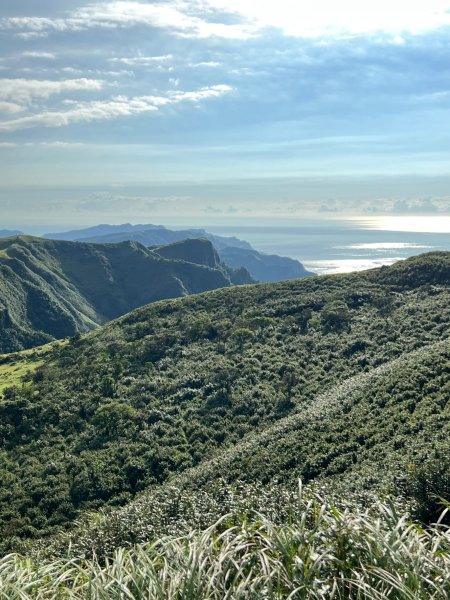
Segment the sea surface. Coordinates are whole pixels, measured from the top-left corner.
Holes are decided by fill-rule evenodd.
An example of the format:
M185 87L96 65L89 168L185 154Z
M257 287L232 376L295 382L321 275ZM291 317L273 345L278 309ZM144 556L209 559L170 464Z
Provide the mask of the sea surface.
M220 226L209 226L208 230L219 235L234 236L247 241L257 250L269 254L276 254L297 259L309 270L321 274L342 273L363 270L390 264L413 255L439 250L450 251L450 216L430 217L397 217L383 218L326 220L310 219L275 225L266 224L255 226L244 225Z

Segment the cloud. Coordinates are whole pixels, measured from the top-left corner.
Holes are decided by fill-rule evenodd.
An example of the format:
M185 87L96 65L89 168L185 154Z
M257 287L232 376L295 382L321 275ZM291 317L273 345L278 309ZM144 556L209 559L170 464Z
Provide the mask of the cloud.
M39 39L45 38L48 37L48 32L44 31L26 31L24 32L17 32L15 33L15 37L28 41L28 40ZM12 27L5 25L7 24L3 24L0 28L6 29L7 28L11 28Z
M430 0L412 3L408 0L396 0L394 6L391 0L339 0L318 0L312 3L295 0L188 0L164 0L157 2L146 2L117 0L110 2L98 2L86 5L71 12L65 18L31 17L13 17L2 19L0 23L2 28L18 30L21 36L40 36L52 31L78 31L94 28L119 28L139 26L167 29L179 36L200 38L217 37L233 39L247 39L267 28L276 28L289 36L312 38L343 37L382 33L390 35L393 43L398 44L404 43L403 34L415 34L450 25L450 0Z
M16 114L23 111L24 107L16 103L0 101L0 114L4 114L9 115Z
M184 1L174 0L169 0L165 2L148 3L134 1L124 1L102 2L87 5L72 12L65 18L29 17L17 17L5 18L0 21L0 26L5 29L25 30L25 33L40 34L55 31L63 32L70 31L80 31L92 28L116 28L130 27L138 25L171 30L182 37L190 37L205 38L215 36L233 39L244 39L252 35L252 28L247 24L229 24L221 22L212 22L194 14L202 11L203 3L195 0L189 3Z
M57 58L56 57L55 54L49 52L29 51L25 51L27 52L23 52L21 56L24 58L28 58L45 59L53 60Z
M73 75L83 75L91 77L89 78L96 77L114 77L114 78L126 76L127 77L134 77L135 73L131 70L125 70L125 69L110 71L112 70L93 69L89 69L85 68L83 69L71 67L63 67L58 72Z
M259 28L274 27L283 31L286 35L313 38L318 37L335 37L383 32L393 34L393 43L402 43L403 37L394 34L407 32L413 34L438 28L442 26L450 25L450 0L430 0L412 3L408 0L396 0L394 4L389 0L339 0L317 0L313 3L294 0L262 0L258 2L251 0L204 0L203 4L216 11L238 15Z
M38 145L43 147L50 148L71 148L69 149L83 148L87 145L83 144L85 143L75 142L51 141L53 142L39 142Z
M105 81L82 78L76 79L58 81L48 80L8 79L0 79L0 100L13 100L17 102L27 103L31 103L33 99L38 98L48 99L52 95L76 91L99 91L104 87Z
M218 97L228 93L232 91L232 88L230 86L222 84L212 86L203 88L200 90L193 92L185 92L179 91L170 93L170 96L173 102L181 102L186 100L196 102L209 98L214 97Z
M232 88L221 84L190 92L180 91L171 92L164 96L142 96L130 98L123 96L118 96L109 100L76 103L68 101L73 107L65 111L48 111L7 121L0 122L0 131L9 132L37 127L60 127L69 125L73 123L88 123L88 122L109 120L158 111L162 106L176 104L187 101L196 103L211 98L216 98L230 92Z
M48 149L57 148L78 149L85 148L89 145L81 142L50 141L41 141L39 142L25 142L21 143L13 142L0 142L0 148L8 148L12 147L19 148L30 148L34 147L43 148L50 148Z
M109 59L109 62L124 64L130 66L155 66L157 63L169 61L173 59L173 54L166 54L168 55L156 56L145 56L125 57L119 58L117 57Z
M145 196L113 194L107 191L101 191L89 195L85 198L77 202L75 208L82 211L111 211L123 213L136 210L143 211L153 210L151 211L166 210L170 206L172 211L179 211L180 205L192 202L192 196L180 196L176 195L168 196Z
M222 63L215 61L200 61L202 62L193 63L189 66L196 68L204 68L202 67L209 68L217 68L222 66Z
M406 200L401 200L395 201L391 210L395 213L411 214L426 213L424 214L434 213L439 211L439 206L434 201L429 198L424 199ZM450 205L447 202L447 210Z

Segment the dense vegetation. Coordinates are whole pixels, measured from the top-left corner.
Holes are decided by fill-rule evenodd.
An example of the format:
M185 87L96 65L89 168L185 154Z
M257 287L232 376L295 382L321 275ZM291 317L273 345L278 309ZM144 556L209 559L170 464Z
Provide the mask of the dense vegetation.
M249 481L292 481L300 475L305 481L338 480L350 490L399 485L395 493L412 496L424 519L433 520L441 508L432 485L448 491L445 464L448 448L449 299L450 254L436 253L370 272L266 285L237 287L143 307L86 336L73 338L65 347L51 349L43 364L19 386L5 389L0 404L0 477L3 482L0 499L1 536L5 547L17 547L21 538L38 538L70 523L82 511L129 502L140 490L153 489L185 470L184 479L174 481L181 491L197 488L206 491L220 474L229 482L245 478ZM407 463L418 464L425 458L435 465L431 483L425 474L409 480ZM127 540L124 528L113 534L97 530L114 545L143 539L138 527L135 538ZM152 491L138 502L152 502Z
M0 240L0 352L12 352L89 330L137 307L160 299L177 297L241 283L248 283L253 280L245 270L235 271L222 264L210 242L206 240L188 240L186 246L178 243L176 259L162 256L163 251L156 253L135 242L105 245L46 240L22 236Z
M229 513L203 532L194 531L182 536L166 536L130 549L117 549L108 561L67 557L51 562L11 555L0 561L0 597L6 600L58 600L65 598L76 600L146 599L177 600L269 599L330 600L344 598L375 600L446 600L450 593L450 542L445 530L438 525L426 530L411 522L407 515L399 514L392 503L373 502L366 510L347 501L335 506L318 495L306 498L300 495L290 505L290 518L280 523L259 514ZM265 495L272 505L276 504L278 490L267 489Z
M390 362L366 374L358 375L318 396L308 407L280 420L259 433L247 436L244 440L157 486L153 486L125 507L96 514L92 520L84 517L73 531L54 540L53 545L44 545L55 556L69 545L77 555L104 555L115 548L165 535L169 531L174 535L186 534L190 527L205 529L227 512L245 513L250 510L265 514L270 520L286 520L298 476L314 489L318 488L338 502L349 496L365 505L371 502L375 493L387 494L399 503L399 510L408 508L420 522L432 523L438 519L450 497L450 416L448 408L450 359L450 341L444 341ZM266 493L265 486L273 489L276 484L278 492Z

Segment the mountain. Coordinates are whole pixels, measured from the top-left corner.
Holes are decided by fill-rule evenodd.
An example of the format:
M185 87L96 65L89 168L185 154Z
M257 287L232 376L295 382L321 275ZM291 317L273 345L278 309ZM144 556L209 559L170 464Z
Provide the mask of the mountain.
M240 283L253 282L247 272L233 270L221 264L210 242L206 240L192 240L188 260L182 260L184 246L180 246L177 260L166 258L160 253L154 252L135 242L106 245L47 240L23 236L5 239L0 242L0 352L15 351L90 330L137 307L160 299L177 297ZM203 260L209 255L209 264L195 262L195 253Z
M154 245L164 245L188 238L206 238L213 242L217 248L225 247L231 245L238 247L250 249L252 247L248 243L235 237L230 237L216 236L207 232L203 229L174 230L170 230L163 226L148 224L133 225L127 223L119 225L112 225L104 224L84 229L74 230L58 233L48 233L43 236L46 239L55 239L71 241L81 241L95 243L118 243L123 241L132 240L137 241L147 246Z
M296 279L308 276L314 275L314 273L307 271L299 261L286 257L264 254L252 249L239 248L231 246L223 247L218 251L221 260L229 266L235 269L243 267L248 271L255 280L263 282L272 282L291 279Z
M445 391L435 384L444 381L449 385L448 367L450 356L450 343L448 339L403 355L366 373L358 374L318 395L310 404L223 451L161 484L152 487L124 507L81 523L75 531L57 540L57 545L63 553L70 543L74 554L95 553L102 556L105 547L113 548L147 541L151 530L153 537L164 536L168 527L179 535L187 533L190 528L206 529L211 526L224 514L236 509L236 503L242 511L252 509L264 514L289 509L284 503L292 500L292 495L286 496L286 489L294 489L300 477L304 483L319 480L320 487L331 489L336 499L355 490L372 492L382 487L396 495L403 491L408 474L413 468L420 469L433 454L440 464L442 474L450 464L450 409ZM178 509L175 513L166 498L178 497ZM420 514L426 518L438 518L440 510L436 501L437 514ZM269 493L275 495L277 506L268 497Z
M0 490L0 536L6 549L19 545L21 539L37 539L68 526L86 511L124 505L140 494L136 503L88 523L86 536L74 532L74 547L109 552L112 548L163 533L174 522L173 532L208 522L221 509L214 490L220 479L226 482L219 498L231 498L227 485L238 485L243 480L252 485L287 484L301 476L306 485L326 486L345 496L356 491L362 497L382 489L401 499L410 466L435 461L434 497L447 494L449 422L450 253L432 253L366 272L222 289L143 306L86 335L38 351L3 357L0 373L4 385L0 405L0 479L9 483ZM429 488L416 485L414 494L425 497ZM138 247L143 256L152 252Z
M0 238L5 238L14 236L23 235L23 232L22 232L18 230L0 230Z
M234 237L227 237L219 236L209 233L202 229L193 229L174 231L161 226L124 224L116 226L102 225L93 228L57 234L46 234L44 238L76 240L94 243L116 243L126 240L134 240L146 246L160 246L191 238L205 238L211 241L219 254L220 260L233 269L245 268L254 280L262 282L268 282L300 278L315 274L306 270L300 262L294 259L261 253L252 248L249 243Z
M133 225L129 223L118 225L101 224L84 229L80 229L57 233L49 233L42 236L46 239L50 239L66 241L90 241L90 238L95 238L99 236L112 236L119 235L124 232L138 232L153 229L157 229L160 227L149 224L145 225ZM113 243L124 241L123 239L108 240Z
M204 239L186 239L170 244L159 246L154 246L150 248L153 252L164 258L171 260L183 260L212 268L220 268L220 258L215 249L209 240Z
M154 253L163 258L174 261L182 261L204 266L210 268L218 270L224 273L225 277L229 278L231 284L236 285L255 283L245 268L241 267L232 268L221 261L220 257L211 242L204 238L188 238L183 240L162 246L155 246L148 248Z

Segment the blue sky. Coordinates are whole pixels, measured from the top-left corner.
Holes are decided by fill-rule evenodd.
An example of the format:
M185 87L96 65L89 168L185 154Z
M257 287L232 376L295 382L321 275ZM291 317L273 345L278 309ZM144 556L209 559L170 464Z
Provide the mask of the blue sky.
M46 228L123 221L216 223L236 219L393 214L450 214L450 0L407 1L319 0L310 3L288 0L181 0L88 2L77 0L2 0L0 11L0 202L2 226Z

